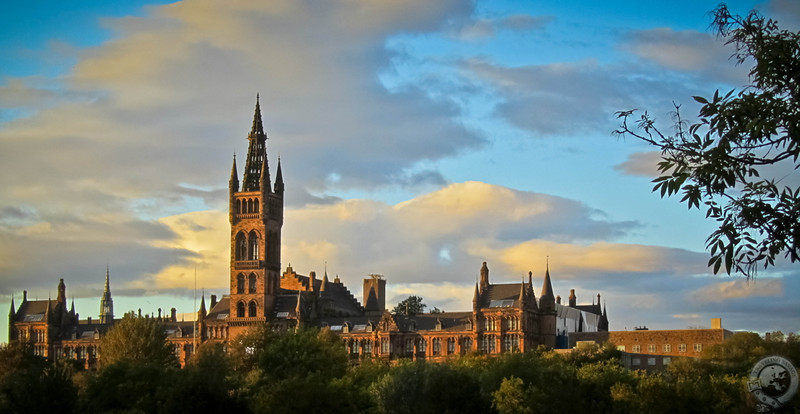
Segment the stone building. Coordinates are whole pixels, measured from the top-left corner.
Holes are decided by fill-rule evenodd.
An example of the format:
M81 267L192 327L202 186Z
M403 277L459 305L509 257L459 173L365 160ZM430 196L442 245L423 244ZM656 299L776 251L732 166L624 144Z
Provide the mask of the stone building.
M609 330L607 314L600 307L600 297L591 305L576 305L574 289L567 305L554 295L548 264L537 298L532 273L520 283L490 284L488 263L481 264L479 282L475 284L471 310L404 316L393 315L386 310L386 281L381 275L370 275L363 282L363 303L359 302L337 276L331 281L326 272L319 279L313 271L301 276L290 265L281 272L281 234L284 216L284 184L279 158L273 185L268 164L267 147L258 98L249 135L248 150L241 182L235 156L229 179L230 258L229 293L218 299L212 294L208 310L203 296L195 321L177 321L175 308L170 315L150 315L161 320L182 364L190 357L197 344L207 341L225 342L245 332L251 327L268 323L273 329L287 330L305 326L331 330L340 336L348 352L355 360L366 355L387 359L407 358L437 360L473 352L491 354L528 351L542 345L553 348L566 345L570 335L580 332ZM102 354L98 347L101 337L115 323L108 269L99 320L80 319L73 306L67 311L64 281L59 282L59 295L55 301L29 301L25 295L18 309L12 303L9 318L9 339L33 342L37 354L53 358L76 358L91 367Z

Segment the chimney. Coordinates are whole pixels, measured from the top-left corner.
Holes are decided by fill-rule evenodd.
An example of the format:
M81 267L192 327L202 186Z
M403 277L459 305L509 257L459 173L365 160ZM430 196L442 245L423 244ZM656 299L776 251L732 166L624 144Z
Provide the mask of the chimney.
M142 312L140 307L138 310L138 317L141 318L142 316Z
M172 322L177 322L177 312L175 307L171 308L171 316L170 318Z
M561 297L562 296L558 295L556 297L556 302L557 304L561 304Z
M721 318L712 318L711 321L711 329L722 329L722 327Z
M575 289L570 289L569 304L570 307L576 307L576 300Z
M23 302L26 302L27 300L27 290L23 290Z
M309 274L309 282L308 291L314 291L314 285L316 278L316 273L313 271L312 270Z
M90 325L92 324L92 319L91 317L87 317L87 324Z
M161 320L162 316L162 309L160 308L158 308L158 319Z
M208 309L211 309L216 305L217 301L217 296L213 294L209 296L211 301L210 304L210 308Z

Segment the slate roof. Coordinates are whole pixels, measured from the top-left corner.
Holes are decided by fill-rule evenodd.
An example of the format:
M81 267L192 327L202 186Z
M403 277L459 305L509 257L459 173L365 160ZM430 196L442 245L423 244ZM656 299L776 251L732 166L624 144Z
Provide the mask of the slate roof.
M16 312L15 321L24 321L33 322L44 321L44 314L46 313L49 302L51 311L55 310L57 302L50 300L26 300L20 304L19 308Z
M420 314L412 316L396 316L394 317L400 331L409 331L414 330L419 331L436 330L436 324L437 320L441 322L441 331L466 331L473 312L446 312L438 314ZM411 329L413 323L416 325L416 329Z
M482 299L480 306L481 308L498 307L520 307L519 299L521 283L511 283L509 284L495 284L489 285L481 295ZM509 300L513 302L500 303L499 301L509 301Z
M206 316L206 321L211 320L223 319L227 319L229 315L230 311L230 298L228 295L224 295L208 312Z

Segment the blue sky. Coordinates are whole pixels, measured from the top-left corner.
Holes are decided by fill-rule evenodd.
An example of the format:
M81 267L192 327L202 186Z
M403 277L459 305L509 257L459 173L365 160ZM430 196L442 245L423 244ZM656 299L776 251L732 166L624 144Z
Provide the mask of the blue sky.
M714 226L699 212L649 192L658 156L642 143L613 137L616 111L639 108L653 113L667 130L673 101L689 119L698 110L690 97L744 86L747 70L728 61L731 51L706 30L715 1L638 2L424 1L392 2L275 2L79 2L4 2L0 11L0 307L27 289L30 297L47 298L62 277L82 316L96 316L106 265L110 266L118 313L141 307L145 313L175 306L183 313L192 313L195 267L198 287L219 295L227 292L228 241L226 188L232 153L244 153L256 92L261 94L271 167L281 155L288 200L281 262L304 274L327 267L360 295L360 280L372 272L387 276L391 304L412 293L445 310L469 309L473 283L483 260L488 262L494 282L516 281L530 270L541 281L548 255L556 293L564 297L575 287L579 301L588 303L599 292L608 306L612 329L705 326L717 316L728 329L799 331L798 267L783 262L748 285L743 278L709 275L703 241ZM793 0L728 2L732 11L743 14L754 8L797 31L800 8Z

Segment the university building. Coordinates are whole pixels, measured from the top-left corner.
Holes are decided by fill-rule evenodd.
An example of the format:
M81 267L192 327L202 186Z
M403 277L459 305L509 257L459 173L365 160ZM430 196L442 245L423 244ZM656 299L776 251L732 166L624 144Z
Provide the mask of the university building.
M565 305L554 294L548 265L537 296L532 273L520 283L491 284L487 262L480 267L480 280L475 284L471 310L405 316L392 314L386 310L386 279L379 275L370 275L363 280L363 297L360 303L337 276L331 280L325 271L320 279L313 270L306 275L297 274L291 265L283 269L280 264L285 188L279 158L273 184L268 163L266 139L258 99L251 128L247 155L241 181L235 156L229 179L230 258L229 293L219 298L211 294L208 308L203 296L195 321L178 321L174 307L168 315L159 309L157 318L161 321L182 364L190 357L198 344L209 341L225 343L255 326L267 324L275 330L290 330L299 327L317 327L337 333L354 361L364 356L391 360L402 358L438 360L474 352L489 354L527 351L542 345L552 348L569 346L569 336L582 332L608 332L608 313L600 304L600 294L592 305L577 305L574 289ZM100 339L115 323L108 268L98 319L80 319L72 304L67 310L66 289L63 279L59 282L56 300L28 300L26 292L18 308L12 300L9 316L9 340L29 340L37 354L53 359L74 358L92 367L101 356Z

